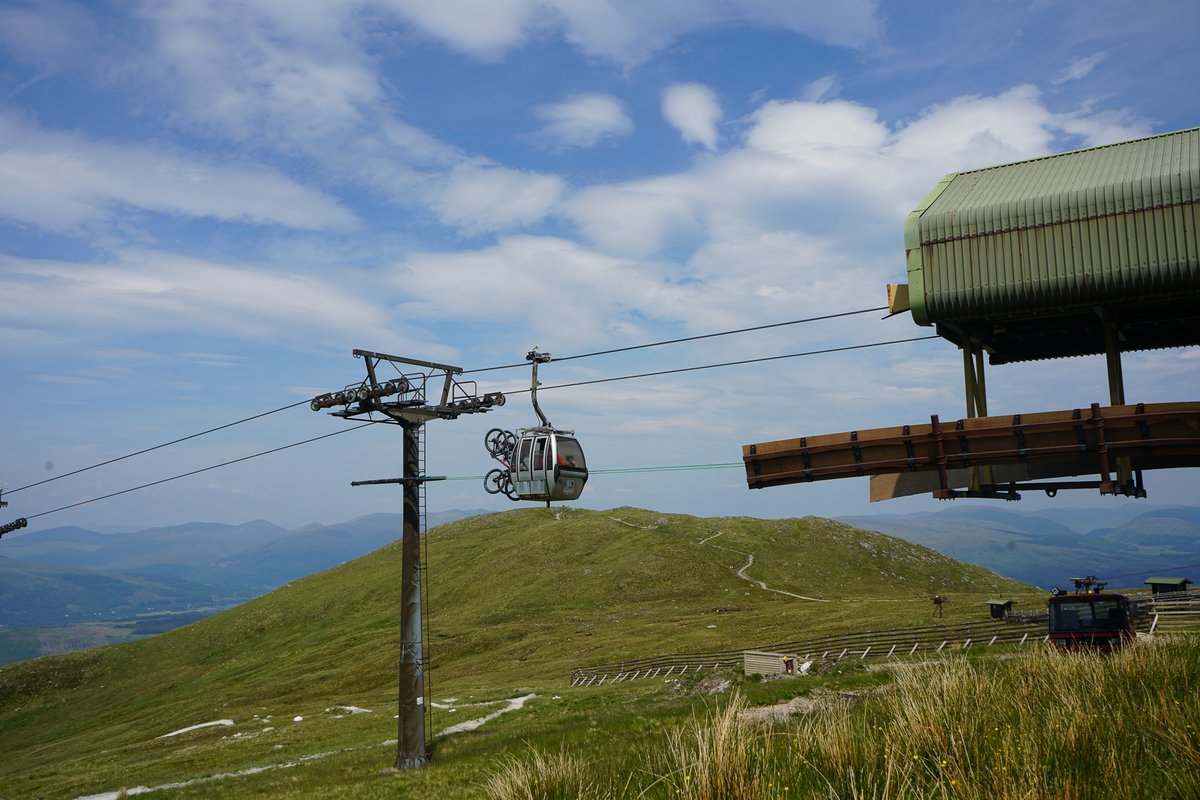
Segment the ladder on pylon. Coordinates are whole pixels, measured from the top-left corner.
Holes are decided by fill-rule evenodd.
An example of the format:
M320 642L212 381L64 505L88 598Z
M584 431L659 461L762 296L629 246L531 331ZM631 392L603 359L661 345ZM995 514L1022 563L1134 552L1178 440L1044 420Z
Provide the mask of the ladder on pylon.
M422 667L425 724L424 728L427 751L432 745L432 697L430 677L429 590L427 544L427 483L423 481L419 483L420 549L419 565L421 580L421 591L420 595L421 613ZM422 425L418 430L418 474L423 477L427 475L426 427Z

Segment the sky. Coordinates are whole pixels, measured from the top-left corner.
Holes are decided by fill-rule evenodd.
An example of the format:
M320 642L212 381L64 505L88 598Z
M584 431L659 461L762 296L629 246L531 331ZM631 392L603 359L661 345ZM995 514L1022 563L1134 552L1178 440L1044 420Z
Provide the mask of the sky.
M359 348L476 369L521 362L531 346L560 357L886 305L886 283L905 281L902 222L945 174L1200 125L1200 5L1193 2L997 0L972 3L775 0L323 0L138 0L94 2L2 0L0 19L0 484L9 488L3 522L350 427L303 406L74 476L65 473L362 381ZM577 431L593 470L737 462L746 443L965 416L960 355L951 343L937 340L540 392L540 405L555 425ZM30 530L67 525L122 527L266 519L291 527L401 509L397 487L350 487L350 481L399 476L401 437L396 427L376 426L32 520ZM925 496L869 505L866 479L749 491L740 468L592 476L579 506L600 509L629 505L667 512L772 517L906 512L946 507ZM874 313L543 365L544 386L930 335L908 317ZM429 486L430 510L513 508L473 479L494 466L481 444L490 427L513 429L536 422L526 394L515 394L500 410L427 425L428 473L457 479ZM1104 362L1088 358L995 367L987 373L991 414L1028 413L1107 403ZM1200 350L1195 347L1124 356L1130 402L1193 400L1200 381ZM1148 474L1151 503L1193 503L1198 470ZM530 374L523 368L464 375L482 392L528 390ZM1069 502L1098 506L1135 502L1082 492Z

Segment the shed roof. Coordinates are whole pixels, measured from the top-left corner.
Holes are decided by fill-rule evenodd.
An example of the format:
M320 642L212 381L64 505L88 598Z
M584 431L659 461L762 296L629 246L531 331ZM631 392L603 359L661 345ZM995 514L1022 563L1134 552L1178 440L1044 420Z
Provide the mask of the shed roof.
M1156 585L1169 585L1176 586L1194 583L1191 579L1180 577L1160 577L1150 577L1144 581L1145 584Z
M1103 317L1117 321L1123 351L1200 344L1200 127L1163 135L946 176L910 215L905 227L910 299L915 322L937 326L939 334L961 344L966 337L980 338L996 363L1104 352Z

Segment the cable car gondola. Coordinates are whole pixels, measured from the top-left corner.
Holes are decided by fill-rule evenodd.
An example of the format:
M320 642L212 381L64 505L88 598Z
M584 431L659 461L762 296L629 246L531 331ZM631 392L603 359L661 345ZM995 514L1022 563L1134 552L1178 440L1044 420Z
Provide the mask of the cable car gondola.
M490 430L485 437L487 452L503 466L489 471L484 479L485 491L494 494L501 493L513 500L544 501L562 501L579 499L588 476L584 452L573 431L554 428L539 407L536 394L538 385L537 374L538 364L550 362L551 356L547 353L539 353L535 347L526 357L532 364L531 398L533 407L541 422L538 426L519 429L516 433L497 428Z

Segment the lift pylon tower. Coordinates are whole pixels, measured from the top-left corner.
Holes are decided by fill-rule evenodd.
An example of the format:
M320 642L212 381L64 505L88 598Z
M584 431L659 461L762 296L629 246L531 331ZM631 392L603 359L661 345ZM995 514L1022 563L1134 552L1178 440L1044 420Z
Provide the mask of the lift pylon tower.
M399 667L398 734L396 770L416 768L428 763L430 740L426 730L429 703L424 632L427 626L427 603L423 603L422 549L423 533L423 487L428 481L445 479L423 475L423 452L421 441L424 423L437 419L454 419L463 414L483 413L504 403L503 393L478 394L474 382L459 382L455 379L464 371L459 367L356 349L353 356L365 360L367 376L362 382L313 398L310 404L313 411L336 408L331 414L345 419L366 420L399 425L403 432L403 477L352 482L356 485L402 484L404 493L403 512L401 601L401 643ZM381 379L377 372L385 366L397 374Z

